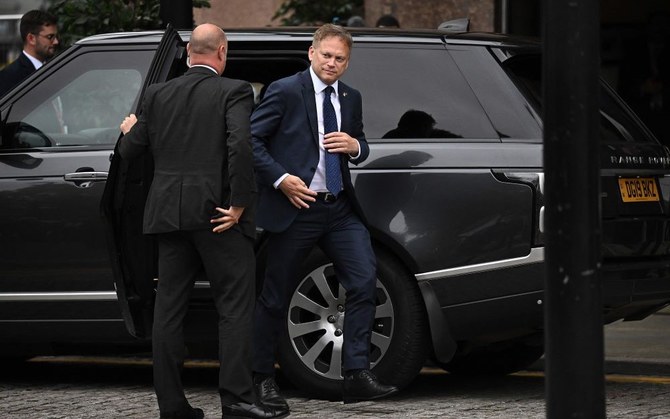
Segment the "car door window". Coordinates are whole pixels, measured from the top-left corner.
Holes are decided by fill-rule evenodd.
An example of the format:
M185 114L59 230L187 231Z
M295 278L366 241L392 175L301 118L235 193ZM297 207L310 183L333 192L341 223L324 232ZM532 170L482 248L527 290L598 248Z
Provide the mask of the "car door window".
M409 45L401 48L355 44L352 53L351 63L343 77L344 81L362 93L365 132L368 140L400 138L406 139L419 138L447 139L452 138L474 141L485 140L496 140L500 137L493 128L480 104L455 64L443 47L417 47Z
M477 45L449 45L449 54L457 64L473 90L502 141L527 142L538 143L542 142L542 126L541 115L531 106L515 84L511 80L499 63L487 48Z
M12 103L3 128L3 149L16 149L77 146L114 146L119 134L119 123L134 107L152 56L149 51L98 51L79 54L65 64Z

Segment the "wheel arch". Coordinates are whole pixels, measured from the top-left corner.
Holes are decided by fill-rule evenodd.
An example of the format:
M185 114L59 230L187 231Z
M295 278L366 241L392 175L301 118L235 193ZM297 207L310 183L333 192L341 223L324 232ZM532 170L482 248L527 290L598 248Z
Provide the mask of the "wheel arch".
M370 233L372 245L375 250L380 249L384 251L395 258L407 269L410 274L414 275L420 271L417 263L413 256L399 243L380 230L373 228L375 227L367 226Z
M436 294L429 282L421 281L417 280L417 284L424 303L424 307L428 321L429 334L435 359L445 363L451 360L457 351L457 344L451 333L448 320L444 314ZM381 251L392 257L407 269L408 274L415 275L418 271L418 265L412 256L398 243L377 230L371 230L371 238L373 247L376 252Z
M442 310L434 290L429 282L419 282L419 289L423 299L428 321L429 328L433 351L436 360L443 363L449 362L453 357L457 350L457 344L453 337L448 321Z

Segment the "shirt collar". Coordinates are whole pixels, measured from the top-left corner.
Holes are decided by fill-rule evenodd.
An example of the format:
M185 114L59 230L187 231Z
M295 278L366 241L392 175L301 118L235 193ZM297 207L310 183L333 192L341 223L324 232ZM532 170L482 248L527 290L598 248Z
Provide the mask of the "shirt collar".
M191 68L197 67L201 67L206 68L212 71L217 75L218 75L218 72L212 67L207 65L201 64L193 64L195 65L191 65Z
M325 84L321 79L320 80L313 70L311 66L309 68L311 77L313 84L315 93L320 93L329 85ZM335 94L337 95L338 89L338 80L337 80L331 85L334 89Z
M35 69L39 69L44 63L36 58L32 56L29 54L24 50L23 53L31 62L34 65Z

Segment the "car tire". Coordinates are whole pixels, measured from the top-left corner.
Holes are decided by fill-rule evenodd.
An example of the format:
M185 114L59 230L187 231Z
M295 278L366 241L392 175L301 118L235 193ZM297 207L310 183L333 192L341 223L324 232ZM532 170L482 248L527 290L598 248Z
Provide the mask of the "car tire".
M329 316L338 316L337 307L344 304L344 289L337 283L332 265L321 251L315 250L304 264L304 274L292 293L285 330L279 344L279 361L283 375L298 387L315 397L330 400L341 400L341 384L342 380L341 359L342 336L337 324L327 323ZM382 383L404 387L416 376L424 364L430 347L427 322L423 300L415 280L398 261L385 252L377 250L377 309L373 330L370 361L372 369ZM313 304L329 308L320 315L315 313L319 308ZM330 290L333 296L324 296L325 284ZM306 333L311 324L311 331Z
M490 347L477 349L465 355L456 354L451 361L440 365L443 369L453 374L462 375L505 375L526 369L536 361L541 358L544 352L543 346L529 344L525 342L507 342Z

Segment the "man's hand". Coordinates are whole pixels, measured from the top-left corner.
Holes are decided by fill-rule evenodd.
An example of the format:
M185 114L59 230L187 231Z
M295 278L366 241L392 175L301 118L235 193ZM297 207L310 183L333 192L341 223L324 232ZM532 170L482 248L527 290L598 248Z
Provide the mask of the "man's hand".
M137 122L137 118L135 114L130 114L129 116L124 119L120 126L120 129L124 135L128 133L135 124Z
M293 206L299 209L302 208L309 208L308 202L314 202L316 201L315 197L317 193L309 189L305 183L298 177L293 175L289 175L279 184L279 188L287 197Z
M352 156L356 156L359 152L359 144L357 140L346 133L342 132L332 132L325 135L323 143L327 152L334 153L346 153Z
M214 217L209 221L213 224L220 223L213 230L214 233L220 233L224 231L229 229L239 222L240 218L244 211L245 207L234 207L232 206L228 209L221 208L216 206L216 211L223 215L219 217Z

